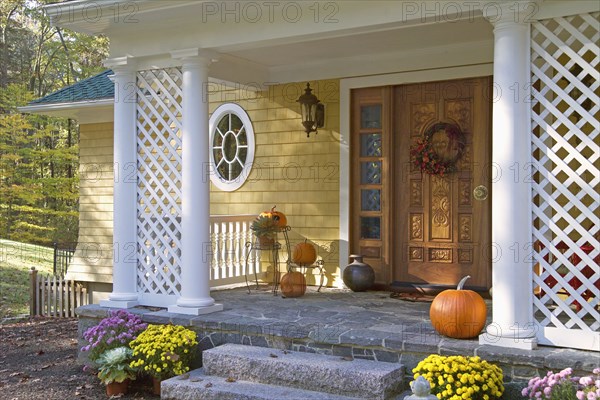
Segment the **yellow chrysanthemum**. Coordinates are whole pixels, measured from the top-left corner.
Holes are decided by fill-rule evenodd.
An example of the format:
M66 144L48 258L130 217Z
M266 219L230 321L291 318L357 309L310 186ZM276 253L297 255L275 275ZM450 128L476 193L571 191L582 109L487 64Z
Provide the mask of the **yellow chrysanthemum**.
M195 332L182 326L170 325L154 325L150 324L145 331L140 334L130 345L133 351L134 357L134 361L129 365L139 367L144 365L143 370L161 379L172 376L181 374L190 369L186 366L191 362L194 347L198 344Z
M462 400L475 398L479 399L496 400L500 398L504 390L502 372L499 367L478 357L452 356L443 356L435 354L429 356L417 364L413 370L414 378L422 376L429 380L434 395L445 400L454 399Z

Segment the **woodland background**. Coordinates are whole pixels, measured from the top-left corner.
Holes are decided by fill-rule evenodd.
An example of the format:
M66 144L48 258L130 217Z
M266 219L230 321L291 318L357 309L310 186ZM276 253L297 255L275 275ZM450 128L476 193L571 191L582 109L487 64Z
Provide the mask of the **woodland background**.
M104 37L92 37L51 26L41 7L57 0L0 0L0 238L41 245L71 245L77 240L78 226L78 145L79 135L76 121L21 113L16 108L26 105L32 100L46 95L105 70L101 63L108 56L108 39Z

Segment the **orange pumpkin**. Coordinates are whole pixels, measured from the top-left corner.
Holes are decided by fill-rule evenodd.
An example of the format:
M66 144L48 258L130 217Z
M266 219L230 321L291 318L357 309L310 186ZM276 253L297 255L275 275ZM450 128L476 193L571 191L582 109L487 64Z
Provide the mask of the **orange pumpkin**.
M435 330L443 335L454 338L463 339L476 337L480 333L484 326L486 321L487 311L486 305L482 297L477 293L471 290L463 290L463 285L470 276L466 276L459 283L456 290L446 290L437 295L431 305L430 310L430 319Z
M316 261L317 257L316 251L314 246L306 241L308 240L306 238L304 243L298 243L294 248L292 256L292 259L294 263L302 266L311 265Z
M304 295L306 291L306 281L304 276L301 272L293 271L285 274L283 276L280 283L281 291L284 297L299 297Z
M276 206L275 206L269 211L264 211L258 216L266 216L273 219L276 223L276 224L279 228L283 228L288 225L287 224L287 220L286 216L282 213L278 211L275 211Z

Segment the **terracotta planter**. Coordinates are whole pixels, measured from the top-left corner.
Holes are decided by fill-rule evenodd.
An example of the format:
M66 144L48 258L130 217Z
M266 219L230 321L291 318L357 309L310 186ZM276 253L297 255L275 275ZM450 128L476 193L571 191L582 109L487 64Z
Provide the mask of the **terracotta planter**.
M259 241L259 244L261 248L270 248L274 246L275 240L273 237L261 236L258 237Z
M126 394L128 390L129 380L126 380L122 382L113 382L106 385L106 392L109 397L112 396L117 395Z
M160 396L161 392L161 380L157 378L154 377L152 378L153 382L153 394L158 395Z

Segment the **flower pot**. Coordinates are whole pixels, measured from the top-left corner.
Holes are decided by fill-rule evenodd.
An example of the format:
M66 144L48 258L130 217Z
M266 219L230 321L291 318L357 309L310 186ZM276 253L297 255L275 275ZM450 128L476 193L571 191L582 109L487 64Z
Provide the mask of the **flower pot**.
M365 291L371 288L375 280L375 275L371 266L362 262L362 255L351 255L353 262L344 268L343 277L343 281L348 288L355 292Z
M152 378L153 382L153 394L158 395L160 396L161 392L161 380L158 378L154 377Z
M106 392L109 397L111 396L125 394L127 393L128 389L129 380L126 380L122 382L113 382L106 385Z
M269 248L274 246L275 240L273 237L265 236L260 236L258 237L259 241L259 244L261 248Z

